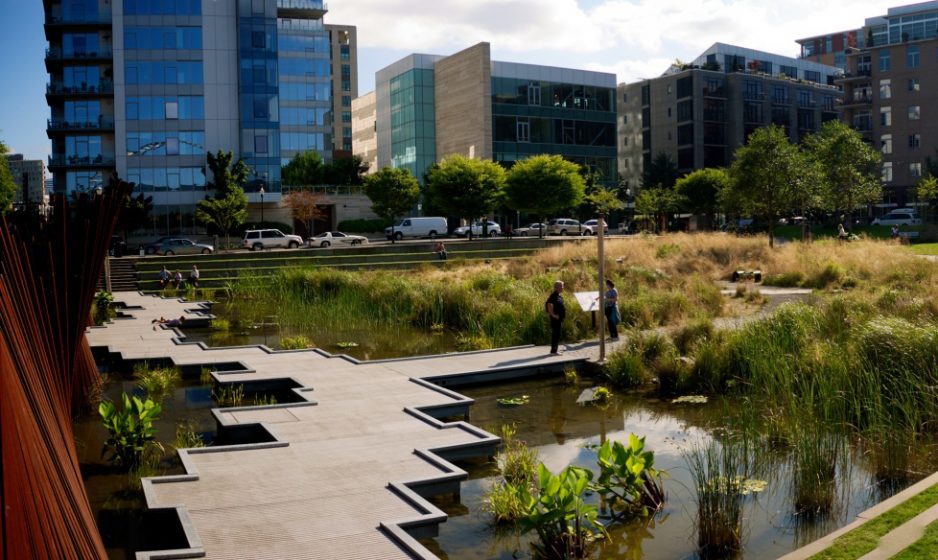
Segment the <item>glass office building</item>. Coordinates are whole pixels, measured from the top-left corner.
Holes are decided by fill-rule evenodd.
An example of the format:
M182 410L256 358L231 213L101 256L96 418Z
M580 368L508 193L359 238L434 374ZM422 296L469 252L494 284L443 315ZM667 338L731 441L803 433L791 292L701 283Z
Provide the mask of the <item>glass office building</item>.
M196 203L207 196L206 152L231 151L252 168L246 190L252 203L259 202L259 189L264 187L268 204L280 201L280 164L299 151L318 150L326 161L331 160L331 74L328 39L322 20L326 10L322 0L233 0L222 2L207 0L45 0L47 49L46 63L51 79L46 91L51 115L47 127L53 150L49 162L55 192L90 191L107 182L113 174L137 184L137 190L153 197L154 211L148 228L152 233L197 231L194 215Z

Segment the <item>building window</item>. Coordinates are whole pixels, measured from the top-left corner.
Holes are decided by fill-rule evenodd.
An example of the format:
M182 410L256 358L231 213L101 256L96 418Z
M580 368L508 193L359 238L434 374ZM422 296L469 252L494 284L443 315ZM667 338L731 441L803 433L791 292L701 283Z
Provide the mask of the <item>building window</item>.
M670 118L672 115L672 109L673 108L669 107L667 109L667 116Z
M882 154L892 154L892 134L881 135L881 150Z
M881 113L880 117L881 126L891 126L892 122L891 115L891 107L881 107Z
M679 122L684 121L688 121L693 119L693 103L692 99L679 102L677 106L677 119Z
M880 99L886 100L891 98L891 80L888 79L884 80L880 80Z
M914 163L909 163L909 173L912 178L920 178L922 175L922 164L918 162Z
M175 137L166 137L166 155L179 155L179 139Z
M628 101L628 93L623 93L622 99L623 103L627 103Z
M253 31L251 35L251 44L253 48L261 49L265 48L265 35L264 31Z
M907 68L912 69L919 67L919 47L916 45L911 45L907 47Z
M622 123L623 125L627 125L628 123L628 115L623 115L622 118Z
M891 69L890 54L889 50L882 50L879 54L879 68L881 72L886 72Z
M254 140L254 152L257 154L268 154L268 139L266 135L255 135Z
M805 81L810 81L816 83L820 83L820 72L814 71L805 70L804 77Z
M671 94L672 92L672 85L670 84L668 84L666 90L668 94Z
M918 149L921 145L921 134L910 134L908 138L908 142L909 148Z
M351 105L351 96L349 95L343 95L342 98L341 102L343 107L350 107Z
M920 106L909 106L908 111L908 116L909 120L920 120Z
M623 146L626 147L628 146L628 138L627 136L623 138Z
M516 123L517 142L530 142L530 124L529 120L519 118Z
M342 122L345 123L351 123L352 120L352 116L351 111L342 111L341 118Z
M178 113L178 102L174 101L166 101L165 104L165 110L166 120L175 120L179 118Z
M533 82L528 85L527 90L527 101L529 105L539 106L541 103L541 88L539 83L533 83Z
M916 92L920 90L920 87L918 78L910 78L908 81L908 91L912 92Z
M892 162L884 162L882 166L882 182L893 182L893 167Z
M343 80L342 83L342 91L347 92L351 91L350 82L351 81Z

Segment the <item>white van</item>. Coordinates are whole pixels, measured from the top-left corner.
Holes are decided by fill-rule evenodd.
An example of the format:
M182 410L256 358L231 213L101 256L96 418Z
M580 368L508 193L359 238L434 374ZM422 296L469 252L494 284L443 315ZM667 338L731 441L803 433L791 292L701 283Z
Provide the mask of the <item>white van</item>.
M447 222L445 217L413 217L403 219L399 224L385 229L385 235L388 240L395 239L399 240L405 237L427 237L434 239L440 235L445 235L447 232Z

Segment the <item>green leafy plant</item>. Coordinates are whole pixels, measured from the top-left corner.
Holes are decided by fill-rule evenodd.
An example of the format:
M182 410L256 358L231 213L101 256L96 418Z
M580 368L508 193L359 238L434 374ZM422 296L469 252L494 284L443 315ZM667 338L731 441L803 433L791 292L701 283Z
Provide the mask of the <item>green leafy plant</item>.
M158 419L161 412L161 406L150 399L142 400L138 397L129 397L125 392L122 396L122 409L118 410L114 403L107 401L100 403L98 410L109 436L105 443L101 454L108 454L107 460L116 465L129 469L137 467L144 452L151 447L163 448L155 439L156 429L153 423Z
M654 453L644 450L645 439L630 433L628 447L617 441L606 440L598 451L598 461L601 474L592 488L609 500L614 518L618 518L637 515L646 516L651 512L659 510L664 504L664 494L661 482L662 473L654 468Z
M96 292L95 299L95 305L100 309L104 310L108 309L113 302L113 296L111 292L104 291Z
M606 536L605 529L597 519L598 511L596 507L585 502L583 497L593 477L592 471L570 465L555 476L542 462L538 467L538 493L536 497L525 488L520 488L526 513L521 519L521 529L524 534L535 530L540 540L531 545L540 557L549 559L588 558L600 539Z
M501 429L502 445L496 460L502 477L485 494L485 507L493 516L495 524L514 523L525 515L522 487L528 492L535 489L537 472L538 452L516 438L516 428L510 425L503 425Z
M216 318L210 321L210 327L212 330L226 332L230 330L230 322L226 319Z
M593 394L594 398L593 403L604 404L608 402L614 394L607 388L605 387L598 387Z
M313 347L314 345L313 341L303 335L299 335L294 337L281 337L281 347L285 350L294 350L305 349Z

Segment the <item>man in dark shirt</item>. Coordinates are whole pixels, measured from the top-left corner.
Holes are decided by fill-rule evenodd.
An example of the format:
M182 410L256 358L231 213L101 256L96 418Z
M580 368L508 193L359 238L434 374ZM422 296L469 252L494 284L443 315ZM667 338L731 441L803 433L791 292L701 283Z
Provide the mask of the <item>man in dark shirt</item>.
M555 355L559 354L558 349L561 331L562 322L565 317L565 308L562 293L565 284L558 279L554 284L554 289L546 301L546 309L550 319L551 333L551 349L550 354Z

